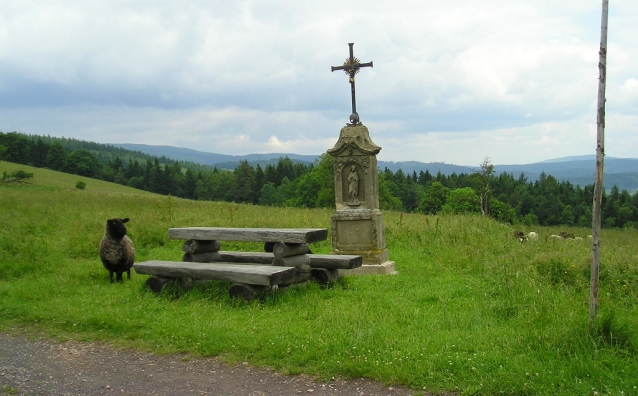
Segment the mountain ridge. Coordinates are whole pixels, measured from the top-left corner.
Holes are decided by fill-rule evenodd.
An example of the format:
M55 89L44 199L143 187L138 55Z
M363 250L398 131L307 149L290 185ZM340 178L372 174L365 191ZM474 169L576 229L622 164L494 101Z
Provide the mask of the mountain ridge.
M216 167L223 169L235 169L240 161L248 161L251 165L271 163L281 157L287 157L295 162L313 163L321 156L317 155L303 155L288 153L276 153L237 155L218 154L171 146L159 146L123 143L112 145L160 157L162 156L179 161L188 161ZM522 174L530 181L536 181L542 173L553 176L560 181L568 181L573 184L582 186L594 184L595 178L595 155L582 155L557 158L528 164L512 164L494 165L494 171L496 175L506 172L517 178ZM616 184L620 190L638 191L638 158L628 158L606 157L604 183L607 190ZM378 161L378 169L383 170L388 169L394 173L400 169L407 175L428 171L435 176L438 172L448 176L453 173L473 173L481 169L479 165L474 167L437 162L403 161L399 162L391 161Z

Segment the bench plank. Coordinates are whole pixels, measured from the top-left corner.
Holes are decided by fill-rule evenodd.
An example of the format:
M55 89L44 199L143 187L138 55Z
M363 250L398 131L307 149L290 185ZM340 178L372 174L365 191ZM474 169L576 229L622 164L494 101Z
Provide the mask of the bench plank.
M275 258L273 253L259 252L218 251L218 252L191 254L185 254L182 261L195 262L203 262L207 263L214 262L229 262L238 264L242 263L247 264L256 264L269 265L273 264ZM309 261L309 265L314 268L341 269L350 269L357 268L362 266L362 257L358 255L342 255L320 254L307 254Z
M170 239L183 239L229 241L262 242L308 243L327 240L327 229L322 228L320 229L295 229L273 228L235 228L213 227L189 227L185 228L169 228L168 235Z
M309 254L310 262L310 266L314 268L337 269L354 269L362 266L362 256L358 255L343 255L321 254Z
M212 280L218 280L248 284L270 286L284 284L294 281L298 271L293 267L281 267L258 265L252 265L225 263L213 263L215 264L179 262L154 260L134 264L135 271L139 274L152 275L173 278L186 278Z

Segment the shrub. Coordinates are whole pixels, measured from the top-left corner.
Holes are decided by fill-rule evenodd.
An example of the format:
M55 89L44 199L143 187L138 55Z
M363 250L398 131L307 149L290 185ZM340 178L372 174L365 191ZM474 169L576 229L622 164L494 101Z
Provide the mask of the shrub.
M4 171L1 179L0 180L1 183L15 183L26 184L30 183L29 179L33 178L33 173L28 173L22 170L18 170L9 174L7 171Z
M77 189L84 190L86 186L86 183L82 181L77 181L76 186Z
M442 208L443 213L456 214L480 213L479 201L478 196L474 190L469 187L455 189L450 192L446 201Z

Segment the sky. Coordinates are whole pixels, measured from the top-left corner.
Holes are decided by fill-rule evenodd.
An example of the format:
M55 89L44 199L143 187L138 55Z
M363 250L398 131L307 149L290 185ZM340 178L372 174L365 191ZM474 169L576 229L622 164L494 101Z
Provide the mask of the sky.
M128 143L176 146L220 154L285 153L320 155L334 146L351 113L350 83L344 71L331 72L331 66L341 66L349 55L348 43L354 43L354 55L363 63L373 61L373 67L362 68L356 76L357 111L375 144L382 147L377 159L384 161L419 161L478 166L487 158L494 164L522 164L596 152L596 119L602 0L425 0L415 1L167 0L3 0L0 4L0 131L80 139L107 144ZM610 0L607 66L605 152L609 157L638 158L638 0Z

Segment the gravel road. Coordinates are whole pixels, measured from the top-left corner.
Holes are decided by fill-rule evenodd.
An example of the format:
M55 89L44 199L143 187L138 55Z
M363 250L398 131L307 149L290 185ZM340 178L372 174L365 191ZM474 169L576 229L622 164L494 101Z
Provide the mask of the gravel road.
M407 390L394 387L385 387L378 383L366 380L333 381L328 383L316 382L306 376L285 376L273 371L255 368L243 363L233 367L222 364L212 358L194 358L183 355L158 356L151 354L128 350L122 350L98 343L89 343L72 341L60 342L48 339L32 339L0 333L0 395L163 395L276 395L280 396L297 395L354 395L358 396L381 395L410 395Z

